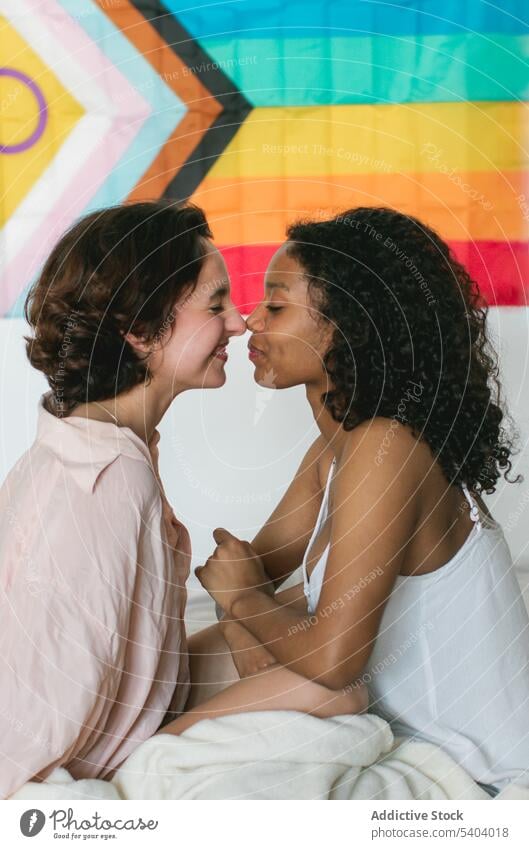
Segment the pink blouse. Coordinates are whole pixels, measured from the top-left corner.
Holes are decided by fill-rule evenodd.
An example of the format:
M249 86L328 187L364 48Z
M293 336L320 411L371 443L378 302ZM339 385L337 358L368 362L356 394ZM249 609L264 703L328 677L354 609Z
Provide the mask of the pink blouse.
M37 439L8 475L0 491L0 797L8 797L33 777L45 778L56 766L65 766L75 778L107 778L139 744L157 731L167 710L182 712L189 692L189 670L184 615L191 551L188 531L181 524L177 551L169 546L162 517L162 502L148 447L131 429L80 417L57 418L44 408L44 394L39 402Z

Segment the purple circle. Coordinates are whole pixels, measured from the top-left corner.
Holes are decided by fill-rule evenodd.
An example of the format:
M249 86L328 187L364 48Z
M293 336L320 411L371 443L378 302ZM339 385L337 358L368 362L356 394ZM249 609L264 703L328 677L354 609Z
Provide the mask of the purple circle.
M0 76L7 76L15 78L26 85L31 91L36 98L39 109L39 118L37 126L33 133L24 141L15 145L0 145L0 153L9 154L15 154L26 150L35 144L44 131L47 121L48 112L46 102L40 89L32 79L22 72L15 69L4 67L0 67Z

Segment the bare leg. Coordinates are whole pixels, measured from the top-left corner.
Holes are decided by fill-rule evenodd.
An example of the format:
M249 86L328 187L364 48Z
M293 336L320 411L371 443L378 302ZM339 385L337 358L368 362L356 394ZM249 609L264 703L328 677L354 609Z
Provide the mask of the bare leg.
M184 713L157 732L179 734L202 719L248 711L271 710L297 710L321 717L364 712L368 706L368 695L365 685L355 686L336 691L309 680L278 663L251 676L240 679L228 645L222 634L218 625L213 625L191 636L189 644L192 688ZM297 585L276 594L276 598L302 612L306 612L306 602L301 585Z
M188 641L190 660L191 690L185 707L187 711L206 701L240 679L240 675L234 662L230 648L217 623L192 635ZM279 602L293 607L301 612L306 612L306 602L303 591L303 585L299 584L277 593L274 598ZM260 645L254 636L248 632L248 638L247 645Z
M335 691L309 680L281 665L276 664L249 678L241 679L198 706L189 710L155 733L164 733L179 734L203 719L250 711L275 710L291 710L300 711L324 718L332 716L365 712L369 703L365 685Z
M186 711L209 699L217 693L239 680L239 675L235 666L229 646L221 632L219 624L214 624L194 634L189 638L188 643L190 666L191 688L185 707Z

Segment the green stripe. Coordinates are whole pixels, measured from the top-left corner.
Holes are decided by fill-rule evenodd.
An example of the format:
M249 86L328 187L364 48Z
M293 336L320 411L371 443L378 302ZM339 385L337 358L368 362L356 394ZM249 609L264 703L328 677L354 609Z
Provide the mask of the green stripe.
M262 39L204 38L201 44L251 102L257 107L368 103L388 103L498 100L513 101L529 99L529 36L505 36L471 33L462 35L404 36Z

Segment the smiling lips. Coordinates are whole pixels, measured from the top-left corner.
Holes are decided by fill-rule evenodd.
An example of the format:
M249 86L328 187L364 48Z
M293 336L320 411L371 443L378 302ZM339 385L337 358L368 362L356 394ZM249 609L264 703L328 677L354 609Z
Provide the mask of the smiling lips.
M249 354L249 359L253 360L257 360L265 354L259 349L254 346L249 342L248 344Z
M226 350L227 345L217 346L212 355L212 356L219 359L223 361L227 361L228 357Z
M226 349L227 345L222 345L217 347L214 351L211 356L219 359L223 361L227 361L228 355ZM254 360L264 356L264 353L259 349L249 343L248 342L249 355L249 359Z

